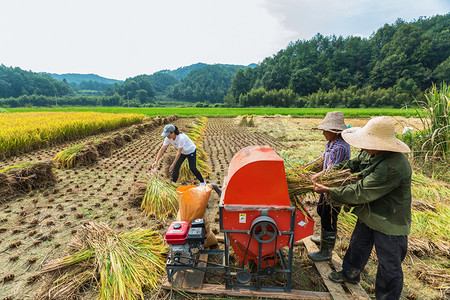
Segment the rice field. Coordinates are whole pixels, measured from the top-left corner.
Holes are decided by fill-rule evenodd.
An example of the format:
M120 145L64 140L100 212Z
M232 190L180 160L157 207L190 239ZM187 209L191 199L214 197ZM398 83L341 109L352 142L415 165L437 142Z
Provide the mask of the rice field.
M205 107L166 107L144 108L112 107L63 107L59 108L40 108L39 111L77 112L86 112L91 111L107 113L129 113L144 114L150 117L159 116L167 116L176 114L180 117L186 117L195 118L199 116L222 118L225 117L236 117L245 115L268 116L279 115L297 117L321 117L325 116L327 112L337 110L332 108L285 108L263 107L235 108ZM343 112L346 117L353 118L362 118L374 116L390 116L417 117L419 112L413 109L369 108L365 109L345 108L338 108ZM36 109L22 108L11 108L9 112L23 112L36 111Z
M0 157L28 151L58 142L71 140L87 136L92 134L110 130L121 127L142 122L144 115L140 114L110 114L94 112L25 112L19 113L0 114Z
M52 186L28 190L1 204L0 209L0 263L0 296L16 299L34 298L45 289L51 271L42 273L45 268L51 268L60 259L64 262L74 262L76 279L85 284L73 293L79 299L108 298L121 288L119 275L111 278L106 270L114 263L116 273L120 264L134 259L128 254L138 249L143 237L150 243L143 246L150 248L153 244L157 247L153 250L163 256L164 250L157 234L163 235L168 226L175 218L176 202L166 203L158 191L167 188L150 182L148 175L157 152L162 145L163 139L160 135L165 124L160 123L101 156L94 164L77 166L67 169L54 169L56 180ZM198 143L202 142L202 148L209 159L205 163L212 172L204 179L221 187L233 155L242 148L252 145L269 145L288 161L302 165L315 159L322 153L325 143L321 131L310 130L320 122L320 118L293 118L286 116L254 116L254 127L239 126L243 114L234 118L208 118L201 127ZM402 298L415 299L445 299L450 277L448 262L449 253L450 185L427 177L415 169L413 180L413 225L408 255L404 262L405 282ZM105 138L106 134L100 133L89 137L75 138L75 141L55 143L45 149L38 149L0 160L0 175L19 167L30 166L29 162L51 160L60 152L80 144ZM293 281L293 289L325 291L321 277L305 260L305 254L301 247L296 247L294 261L297 268ZM139 285L133 285L136 297L184 299L188 294L159 292L160 271L156 274L139 279L147 285L141 290ZM342 258L356 219L351 213L342 212L339 217L339 241L335 250ZM362 285L372 297L377 263L376 256L372 255L362 277ZM212 193L208 205L206 217L216 235L220 235L218 228L218 196ZM156 171L160 180L170 181L169 167L176 153L174 147L169 147ZM92 234L97 232L91 222L103 225L110 234L105 238L106 242L121 247L106 249L102 241L92 239ZM309 193L301 200L308 211L318 220L315 211L317 196ZM184 132L188 132L196 118L180 118L172 122ZM138 181L143 182L143 190L138 203L132 203L133 185ZM406 125L418 126L412 118L396 117L398 132ZM64 292L70 282L61 277L53 292ZM363 126L369 118L352 118L347 121L353 127ZM130 266L141 274L147 274L153 266L142 266L143 270L136 266ZM119 132L132 132L126 128L106 133L109 137ZM190 178L186 184L198 184L197 180ZM150 186L148 197L142 202L146 189ZM84 244L74 244L84 236ZM145 254L139 253L139 260L146 259ZM122 247L118 241L126 242L127 248ZM356 155L358 149L352 149L352 156ZM203 296L189 295L197 299ZM106 259L109 254L114 260ZM90 247L88 241L93 241Z

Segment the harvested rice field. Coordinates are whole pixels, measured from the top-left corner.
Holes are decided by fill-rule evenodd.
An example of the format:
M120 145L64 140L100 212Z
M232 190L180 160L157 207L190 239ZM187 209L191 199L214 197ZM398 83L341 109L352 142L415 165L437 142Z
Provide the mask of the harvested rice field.
M137 229L158 231L162 235L175 218L175 214L168 214L162 219L157 219L150 213L143 213L139 205L132 201L135 181L148 182L151 166L163 140L160 135L165 124L156 123L105 155L99 155L91 164L76 165L70 168L54 168L55 184L46 187L28 188L0 201L0 299L34 299L39 296L45 299L44 289L49 280L49 274L39 274L51 262L68 254L75 237L87 230L93 235L92 222L104 224L101 228L115 236ZM450 212L450 187L448 183L434 181L417 173L413 191L413 220L413 233L410 237L410 250L403 264L405 279L402 299L444 299L449 296L450 282L450 267L448 261L450 254L449 222ZM253 145L269 145L287 161L302 164L317 158L322 153L325 143L321 132L312 130L322 119L304 119L282 116L258 117L254 118L255 127L239 126L240 118L207 118L203 139L203 149L209 158L207 162L210 172L205 181L221 186L233 155L242 148ZM122 129L65 142L60 142L48 147L0 159L0 170L30 162L52 161L55 155L68 148L123 132ZM293 267L294 271L292 289L326 292L326 287L311 261L307 257L306 251L302 245L295 247ZM334 250L343 258L349 240L353 220L351 215L341 215L339 221L338 244ZM361 285L373 297L377 261L374 252L363 274ZM219 198L215 193L211 193L205 217L211 225L213 232L219 235L218 210ZM76 299L97 299L101 290L92 279L80 286L72 296ZM143 288L145 299L157 298L166 299L170 298L183 299L189 296L185 293L160 291L156 288ZM175 156L175 147L169 147L157 168L157 174L170 181L169 167ZM308 195L303 201L311 215L318 221L315 207L316 195ZM195 118L179 118L171 122L183 131L188 131ZM398 132L407 124L412 127L420 126L420 121L412 119L399 119ZM346 121L353 127L363 126L369 119L350 119ZM190 180L184 184L199 184L198 180ZM216 279L207 276L206 281L216 283ZM207 297L189 294L194 299Z

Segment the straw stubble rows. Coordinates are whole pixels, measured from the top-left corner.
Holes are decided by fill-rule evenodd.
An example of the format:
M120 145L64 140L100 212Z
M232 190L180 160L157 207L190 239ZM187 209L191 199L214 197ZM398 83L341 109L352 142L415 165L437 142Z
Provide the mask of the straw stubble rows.
M119 149L114 150L110 157L102 158L92 166L77 167L72 169L55 169L57 183L51 187L18 196L12 200L1 204L0 215L0 266L0 279L3 283L0 287L0 295L22 298L31 297L37 293L42 283L42 279L35 276L49 260L62 256L68 249L67 244L80 229L90 221L104 222L117 232L128 231L137 228L159 228L162 234L171 220L163 221L149 218L141 212L139 207L129 203L128 198L132 184L138 180L147 180L147 174L158 150L162 143L161 132L163 124L144 134ZM204 142L207 153L211 158L209 164L213 172L206 180L221 185L228 165L235 152L246 146L254 144L277 144L274 139L263 134L244 133L232 119L209 119ZM0 168L31 161L41 161L50 160L60 151L84 141L92 139L92 137L65 143L48 149L36 150L25 154L0 161ZM157 171L162 176L169 179L168 169L176 153L173 148L168 150ZM193 119L180 119L174 122L181 130L187 130ZM213 216L216 212L216 205L212 205L207 214ZM95 292L88 289L85 298ZM219 201L212 197L211 201Z

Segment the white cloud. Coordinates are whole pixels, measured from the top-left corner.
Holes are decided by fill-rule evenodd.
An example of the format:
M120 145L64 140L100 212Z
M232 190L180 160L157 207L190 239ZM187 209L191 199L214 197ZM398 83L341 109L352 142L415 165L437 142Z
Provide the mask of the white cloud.
M335 34L345 36L354 35L368 37L379 28L387 23L390 24L395 22L399 17L409 22L422 16L432 16L438 14L447 14L450 10L450 1L446 0L430 0L426 1L412 0L323 0L266 0L265 5L272 14L282 21L284 25L292 30L295 34L294 40L303 39L308 40L318 33L328 36Z

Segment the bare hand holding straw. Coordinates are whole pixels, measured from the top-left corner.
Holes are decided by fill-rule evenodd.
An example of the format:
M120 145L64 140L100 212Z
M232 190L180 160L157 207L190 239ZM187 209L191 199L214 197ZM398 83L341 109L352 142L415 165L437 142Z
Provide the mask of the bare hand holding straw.
M324 172L325 171L321 171L321 172L311 175L310 174L310 178L314 183L315 181L315 180L321 176Z
M329 192L329 188L328 187L321 184L317 183L313 181L314 183L314 187L313 191L320 194L327 193Z

